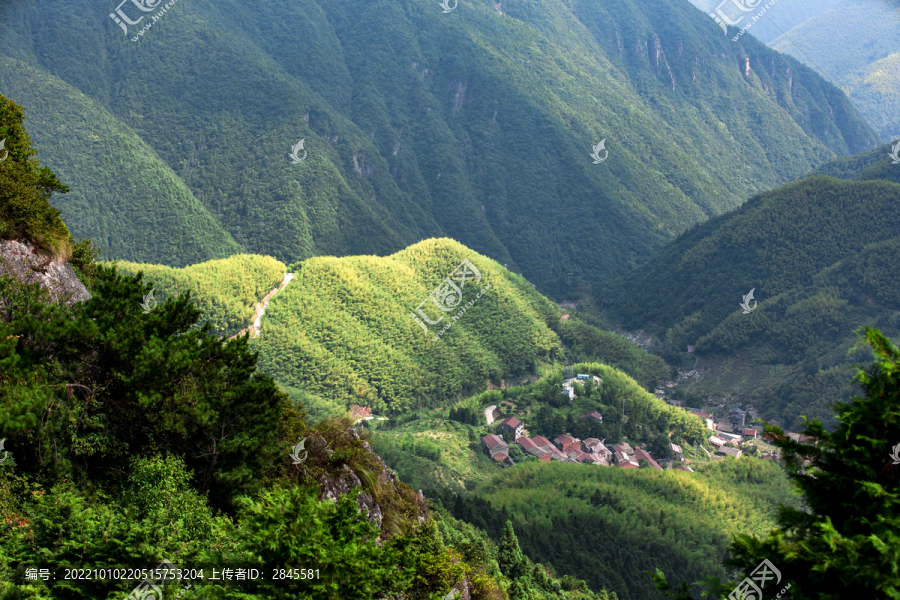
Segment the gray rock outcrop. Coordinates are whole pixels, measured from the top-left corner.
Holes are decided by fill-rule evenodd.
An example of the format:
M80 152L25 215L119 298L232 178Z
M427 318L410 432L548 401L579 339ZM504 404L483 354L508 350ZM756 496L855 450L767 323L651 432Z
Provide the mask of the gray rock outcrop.
M89 299L91 295L78 278L70 264L64 261L54 261L52 257L34 247L29 241L0 240L0 274L16 276L22 283L38 283L46 290L53 301L62 301L69 305Z

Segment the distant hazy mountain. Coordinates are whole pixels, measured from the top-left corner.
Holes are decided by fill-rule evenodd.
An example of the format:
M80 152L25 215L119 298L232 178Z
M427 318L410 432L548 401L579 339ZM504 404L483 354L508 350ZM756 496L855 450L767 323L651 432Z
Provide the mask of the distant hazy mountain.
M884 141L900 139L900 49L895 42L900 36L900 5L894 0L844 0L839 5L800 24L771 42L771 46L777 50L791 55L831 79L844 90Z
M787 31L810 19L822 14L839 5L843 0L775 0L774 4L767 9L760 20L755 21L747 33L768 44ZM737 14L735 6L739 4L745 7L752 7L756 9L745 13L751 17L759 14L769 2L760 0L689 0L693 5L707 13L713 12L721 6L727 15ZM744 26L746 21L736 26Z
M840 174L848 180L819 175L756 196L734 212L713 219L686 232L647 263L619 281L601 285L597 294L608 315L631 328L655 328L674 361L691 345L702 366L726 366L733 376L706 375L693 391L725 394L739 391L762 407L765 415L796 427L800 414L830 422L833 418L829 403L848 398L848 365L865 357L859 353L847 355L856 340L855 328L875 324L891 337L900 336L900 200L900 165L890 164L887 145L865 155L823 166L818 172ZM746 303L749 314L740 305L751 290L755 293Z
M73 191L54 199L75 235L94 237L106 251L102 257L180 266L243 252L271 255L286 263L318 255L387 255L428 237L449 236L523 274L547 291L563 293L569 284L620 276L686 228L740 205L748 196L796 179L824 162L874 147L876 138L842 93L814 72L746 37L734 44L688 2L625 0L617 3L512 1L499 4L463 2L446 14L434 0L403 0L385 5L363 2L179 1L164 11L141 12L133 2L118 7L135 26L110 18L117 8L84 1L38 0L0 5L0 91L26 108L27 124L44 161Z

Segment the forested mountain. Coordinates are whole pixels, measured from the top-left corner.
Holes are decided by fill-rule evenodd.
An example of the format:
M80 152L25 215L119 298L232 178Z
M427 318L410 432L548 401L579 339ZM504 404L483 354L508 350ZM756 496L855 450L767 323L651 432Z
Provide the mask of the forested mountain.
M790 28L784 27L784 34L770 41L771 47L783 53L788 54L830 79L846 93L855 106L884 141L900 139L900 51L895 44L879 42L882 40L896 40L900 34L900 6L894 0L844 0L831 9Z
M674 360L690 346L702 369L704 360L736 360L777 376L762 376L740 381L745 395L753 398L769 418L778 418L790 426L803 414L833 424L830 402L847 397L848 365L866 357L847 353L857 338L851 332L860 325L878 325L888 336L900 335L900 300L896 266L900 260L900 183L873 178L900 168L887 158L887 146L868 154L822 167L819 171L858 177L856 181L817 175L754 197L733 213L717 217L686 232L650 262L620 280L598 286L598 301L612 319L620 319L626 327L657 327L664 344L660 349ZM721 392L742 391L726 381L711 380L697 390ZM759 306L747 315L739 305L752 288L754 295L747 307Z
M413 600L460 595L476 600L518 598L524 589L533 600L616 600L616 593L592 592L581 579L562 577L522 555L511 526L499 545L482 531L431 508L425 498L400 481L345 418L308 425L304 408L279 390L272 378L260 372L245 337L224 341L199 321L202 313L184 293L147 308L151 284L93 261L97 249L73 239L49 199L67 188L35 158L19 107L0 97L0 130L16 149L0 159L0 241L35 250L34 270L64 269L84 292L76 301L51 297L45 280L29 283L30 271L11 268L23 258L5 250L0 259L0 544L0 599L150 598L366 600L388 596ZM284 268L271 258L243 256L179 272L150 269L169 284L213 292L211 300L230 299L234 302L212 316L222 321L242 312L241 301L253 296L252 287ZM77 273L62 267L71 253Z
M590 281L623 274L687 227L738 206L747 196L793 180L824 161L874 147L875 137L841 92L802 64L746 37L737 44L723 38L716 24L685 1L621 0L613 4L516 1L504 4L462 2L446 15L434 1L408 0L383 6L360 2L283 3L270 0L226 1L213 4L177 2L162 13L148 12L143 24L159 17L146 32L110 19L110 9L83 1L38 0L0 5L0 90L28 108L31 132L43 160L65 179L72 192L54 199L75 235L93 237L109 258L179 267L243 252L274 256L286 264L317 255L390 254L425 238L447 236L522 273L544 290L563 293L567 279ZM607 160L595 165L588 154L603 139ZM132 21L141 12L130 3L121 8ZM287 155L302 139L304 143L294 165Z
M614 589L627 600L651 600L659 596L646 573L654 565L668 573L676 581L694 582L710 576L723 577L726 573L723 564L729 541L737 532L761 538L774 528L778 503L797 508L800 502L783 471L773 463L746 457L739 461L720 461L700 467L694 474L676 470L657 471L652 469L628 470L556 463L526 463L504 471L478 487L473 496L440 497L454 515L497 534L497 522L509 517L515 526L522 550L534 561L552 564L561 574L579 574L594 588Z

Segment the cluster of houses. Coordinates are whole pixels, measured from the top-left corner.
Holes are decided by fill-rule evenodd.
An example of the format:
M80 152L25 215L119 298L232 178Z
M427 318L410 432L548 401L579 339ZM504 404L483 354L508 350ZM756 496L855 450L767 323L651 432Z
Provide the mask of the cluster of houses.
M617 466L623 468L639 468L639 460L646 460L651 467L660 470L665 466L671 468L672 459L654 460L647 451L640 448L633 448L625 442L606 447L602 441L595 438L579 439L566 434L560 435L551 441L541 436L528 437L524 435L524 424L516 417L510 417L500 422L501 431L508 434L523 451L543 462L555 461L572 463L591 464L599 466ZM499 435L490 434L482 437L482 450L492 459L501 463L514 464L509 458L509 446ZM671 444L676 460L682 460L683 454L679 446ZM595 412L583 416L583 418L595 418L602 421L602 416ZM693 472L689 467L679 466L678 469Z
M716 455L740 458L744 452L738 447L742 442L760 438L771 440L768 435L763 435L761 423L748 426L747 419L755 420L759 414L753 409L746 411L739 408L734 408L728 411L727 416L714 423L712 415L695 409L688 409L691 413L705 421L708 429L715 433L708 440L717 447ZM786 435L796 442L814 444L818 441L813 437L788 431L784 431ZM781 423L777 421L770 421L771 424L780 427ZM776 458L776 455L764 455L763 458Z

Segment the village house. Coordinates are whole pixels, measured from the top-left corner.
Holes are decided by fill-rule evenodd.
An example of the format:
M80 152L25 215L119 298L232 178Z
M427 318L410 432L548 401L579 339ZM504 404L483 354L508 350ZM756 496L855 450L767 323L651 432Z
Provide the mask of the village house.
M657 470L662 470L662 467L651 456L648 452L640 448L635 449L634 459L639 462L641 460L646 460L651 466Z
M506 460L508 456L508 445L498 435L490 434L483 437L481 441L484 452L491 458L499 462L502 462Z
M737 426L743 428L745 424L746 419L746 415L745 411L739 408L735 408L730 410L728 416L729 420Z
M537 459L542 462L550 462L551 457L550 453L543 449L536 446L531 446L526 452ZM517 442L523 438L515 441Z
M552 440L555 446L564 453L568 453L572 449L577 449L579 445L579 441L569 435L563 434Z
M754 440L757 436L757 430L752 428L745 428L743 431L743 436L745 437L754 438Z
M721 432L717 432L717 437L724 439L728 442L732 443L739 442L743 439L740 435L728 433Z
M679 461L683 460L683 452L680 446L670 442L670 446L675 456L675 460Z
M548 462L551 460L552 456L550 452L541 448L535 446L526 451L527 453L538 458L542 462Z
M540 436L535 436L530 439L537 447L549 452L556 450L555 446L548 440L544 437Z
M621 452L617 452L615 455L616 461L616 466L623 468L638 468L639 464L632 458Z
M594 411L594 412L589 413L582 416L583 419L593 418L602 423L603 419L602 415L598 412Z
M624 442L620 442L612 447L612 451L615 453L621 452L628 455L633 455L634 451L628 443Z
M735 458L740 458L742 455L742 450L725 446L721 446L716 452L716 454L731 456Z
M609 449L607 449L601 441L595 438L587 438L582 441L582 450L589 454L597 454L607 458L611 457L612 453Z
M562 453L558 450L555 449L550 451L551 459L555 461L562 462L569 462L569 457L565 454Z
M537 448L536 444L529 438L526 436L520 436L515 439L516 443L520 446L523 451L527 453L531 448Z
M588 455L577 448L573 448L568 452L566 453L569 458L574 460L580 463L584 463L593 462L591 458Z
M711 443L719 447L723 446L727 444L726 440L720 437L716 436L711 436L709 439L710 443Z
M715 428L712 420L712 415L695 410L691 410L690 413L700 418L705 422L708 429L715 432Z
M587 455L591 460L593 465L602 466L609 466L610 464L611 455L609 456L605 456L595 453L588 453Z
M672 458L662 458L657 461L664 469L671 469L674 461Z
M514 440L520 436L521 436L525 425L517 417L508 417L499 423L501 432L507 434Z

